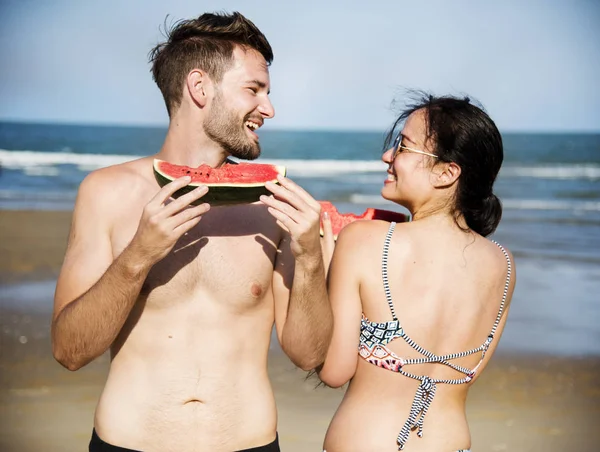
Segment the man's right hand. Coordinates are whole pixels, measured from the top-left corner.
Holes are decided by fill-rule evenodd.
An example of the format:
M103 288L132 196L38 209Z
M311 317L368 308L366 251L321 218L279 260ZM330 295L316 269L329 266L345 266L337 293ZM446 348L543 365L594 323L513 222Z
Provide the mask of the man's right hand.
M175 192L190 183L191 178L187 176L175 180L164 186L150 201L144 208L137 231L129 246L130 250L143 258L148 264L153 265L165 257L171 250L179 238L195 226L200 220L202 215L209 211L210 205L206 203L196 206L191 206L191 203L205 195L208 191L207 186L201 186L174 200L170 199Z

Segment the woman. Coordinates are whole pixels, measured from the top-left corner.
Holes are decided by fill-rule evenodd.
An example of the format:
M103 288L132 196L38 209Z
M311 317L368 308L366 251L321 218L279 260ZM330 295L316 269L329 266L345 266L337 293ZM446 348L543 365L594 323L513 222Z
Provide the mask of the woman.
M381 193L384 198L407 208L413 217L411 222L399 224L373 220L355 222L344 228L337 241L329 272L329 294L334 316L333 336L326 358L318 373L323 383L337 388L350 381L346 394L329 427L324 443L327 452L378 451L453 452L470 448L470 436L465 410L468 389L486 367L502 332L515 282L511 253L486 237L495 231L501 217L501 204L491 189L504 159L500 133L488 115L464 98L423 96L398 118L386 141L392 144L382 156L389 169ZM402 123L404 128L392 139Z

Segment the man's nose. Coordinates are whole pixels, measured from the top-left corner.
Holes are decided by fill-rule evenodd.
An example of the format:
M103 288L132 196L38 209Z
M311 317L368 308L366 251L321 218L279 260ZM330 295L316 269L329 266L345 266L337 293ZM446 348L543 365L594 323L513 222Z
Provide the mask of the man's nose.
M259 105L258 109L259 111L264 117L269 119L274 117L275 115L275 111L273 106L269 98L268 97Z

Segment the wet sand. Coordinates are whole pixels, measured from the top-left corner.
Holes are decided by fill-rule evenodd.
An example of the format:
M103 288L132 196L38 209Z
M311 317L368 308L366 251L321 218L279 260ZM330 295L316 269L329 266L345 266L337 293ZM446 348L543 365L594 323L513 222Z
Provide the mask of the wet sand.
M68 211L53 212L43 211L10 211L0 210L0 262L0 284L10 282L26 280L36 280L56 277L63 259L69 231L72 213Z
M49 326L52 301L52 284L62 260L70 219L70 212L0 212L0 319L0 452L54 451L85 451L92 427L94 408L108 371L108 358L104 356L77 372L68 372L53 360L50 347ZM477 451L598 451L600 445L600 357L556 357L504 352L495 356L484 373L471 390L468 402L468 415L473 439L472 450ZM275 346L270 356L269 370L279 408L279 430L283 452L320 451L326 429L344 391L314 386L317 380L305 380L306 374L295 368ZM23 283L30 297L16 296L24 290Z

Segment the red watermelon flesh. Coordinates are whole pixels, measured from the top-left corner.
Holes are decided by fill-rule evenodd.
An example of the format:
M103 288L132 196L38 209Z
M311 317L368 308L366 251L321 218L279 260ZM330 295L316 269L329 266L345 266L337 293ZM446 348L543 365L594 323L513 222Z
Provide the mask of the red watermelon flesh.
M352 213L340 213L334 205L328 201L319 201L322 213L327 212L331 220L334 238L336 240L343 227L357 220L382 220L390 222L394 221L398 223L408 221L408 216L402 213L387 210L371 208L367 208L360 216ZM323 230L321 224L321 235L323 235Z
M190 176L192 179L192 184L197 183L208 185L228 184L239 185L261 185L269 181L276 181L278 173L286 174L284 169L282 172L281 168L274 165L253 163L227 163L219 168L213 168L207 164L203 164L195 168L182 165L178 165L156 159L154 166L162 175L167 176L172 179L176 179L185 176Z

